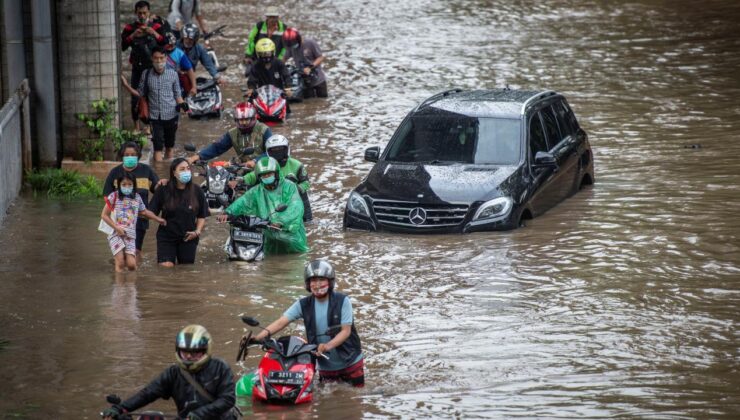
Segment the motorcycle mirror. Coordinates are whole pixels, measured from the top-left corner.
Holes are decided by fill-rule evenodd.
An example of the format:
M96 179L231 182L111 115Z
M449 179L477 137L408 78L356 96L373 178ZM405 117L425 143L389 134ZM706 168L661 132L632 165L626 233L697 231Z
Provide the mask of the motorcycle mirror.
M280 204L275 208L275 212L282 212L286 210L288 206L285 204Z
M217 68L217 72L219 72L220 73L225 71L228 67L227 65L222 65Z
M252 155L255 151L256 150L252 147L247 147L243 149L242 152L243 155Z
M253 327L257 327L259 326L259 322L255 319L251 317L247 316L242 316L241 318L244 323L248 325Z
M196 152L196 147L191 143L184 145L184 149L189 152Z

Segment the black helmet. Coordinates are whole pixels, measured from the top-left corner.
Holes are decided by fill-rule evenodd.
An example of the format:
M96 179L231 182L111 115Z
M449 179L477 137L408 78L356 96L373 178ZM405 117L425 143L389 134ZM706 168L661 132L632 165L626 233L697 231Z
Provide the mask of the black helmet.
M190 372L197 372L207 363L211 356L211 337L207 330L202 326L193 324L186 327L179 332L176 338L176 357L178 365ZM203 357L196 361L187 360L181 356L181 352L200 352L204 352Z
M305 287L308 292L311 292L310 287L310 280L317 277L329 279L329 292L333 291L335 282L335 272L333 266L327 261L318 259L312 261L306 265L304 272L304 277Z
M188 23L190 24L185 25L182 31L182 38L188 38L193 40L194 44L198 42L200 35L200 31L197 25L192 23Z

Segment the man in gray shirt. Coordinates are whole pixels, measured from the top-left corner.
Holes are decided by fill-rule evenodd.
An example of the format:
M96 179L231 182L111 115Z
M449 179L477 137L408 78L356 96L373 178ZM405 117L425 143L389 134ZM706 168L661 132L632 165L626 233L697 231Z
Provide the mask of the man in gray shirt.
M322 52L316 41L310 38L303 38L296 28L287 28L283 34L283 43L286 48L286 53L284 57L284 63L292 58L297 68L301 70L303 74L305 83L304 98L320 97L324 98L328 97L327 80L321 65L325 57Z
M188 106L181 96L178 75L174 70L166 66L166 56L163 47L157 46L152 49L153 68L145 71L137 89L133 89L122 76L122 82L125 88L133 95L139 97L146 97L149 108L149 122L152 127L152 140L155 152L154 157L156 161L162 161L164 148L164 157L168 159L172 158L176 132L179 118L178 111L188 111Z

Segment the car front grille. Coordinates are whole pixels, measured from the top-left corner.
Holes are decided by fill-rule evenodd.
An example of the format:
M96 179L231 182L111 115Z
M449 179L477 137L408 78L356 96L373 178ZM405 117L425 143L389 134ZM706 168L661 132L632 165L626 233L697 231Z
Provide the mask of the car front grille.
M459 225L464 219L468 211L469 206L466 204L423 204L412 202L385 200L373 200L373 208L378 222L382 225L389 225L416 228L425 228L450 227Z

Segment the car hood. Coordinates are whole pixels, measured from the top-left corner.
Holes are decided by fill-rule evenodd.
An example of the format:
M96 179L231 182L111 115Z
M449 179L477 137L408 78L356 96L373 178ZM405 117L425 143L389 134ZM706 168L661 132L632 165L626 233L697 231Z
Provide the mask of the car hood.
M438 165L390 162L379 161L373 168L365 181L357 190L362 194L367 194L376 199L386 199L404 201L416 201L420 203L470 203L487 200L499 195L497 192L502 183L508 179L516 170L516 166L499 166L462 164Z

